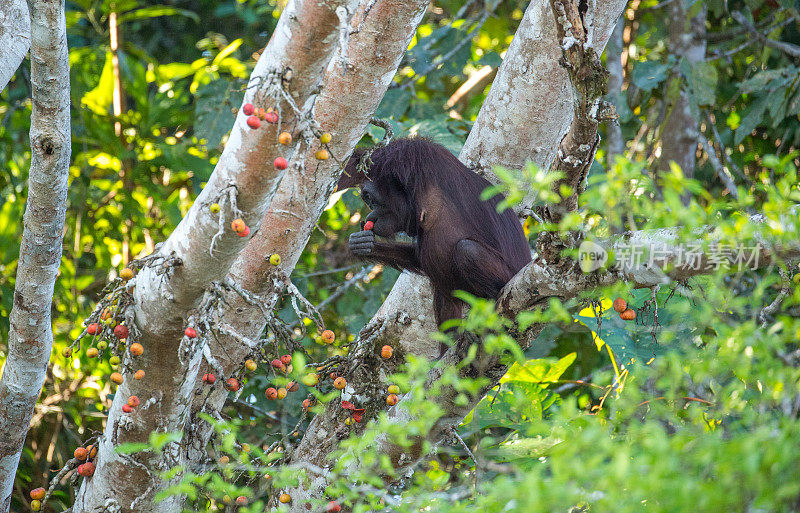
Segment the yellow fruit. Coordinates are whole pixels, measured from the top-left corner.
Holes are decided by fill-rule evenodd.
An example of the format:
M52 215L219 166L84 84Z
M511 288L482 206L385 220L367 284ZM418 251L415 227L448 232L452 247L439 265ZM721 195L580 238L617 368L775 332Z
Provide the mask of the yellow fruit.
M90 358L94 358L98 356L99 352L97 348L92 347L86 350L86 356Z
M284 493L279 496L279 500L280 502L285 504L291 502L291 497L289 494L285 493Z
M126 281L131 279L134 275L134 273L132 269L126 267L120 271L120 278Z
M118 385L122 384L123 380L123 378L122 374L118 372L115 372L110 375L110 380L114 383Z
M346 380L342 377L339 377L334 380L334 387L339 390L341 390L345 388L346 384Z
M312 387L316 386L319 382L319 378L317 374L308 374L302 378L303 383L307 386Z
M217 203L212 203L209 208L212 213L219 213L221 209L220 205Z
M41 501L39 500L32 500L30 504L31 510L36 512L40 511L41 507Z
M394 385L390 385L387 389L387 392L390 394L399 394L400 392L399 386L392 384Z
M292 140L292 137L290 133L286 132L282 132L279 136L278 139L279 143L283 145L287 145L291 144Z
M315 154L315 158L318 160L328 160L330 157L328 150L323 148L324 149L319 149Z
M331 134L326 132L327 133L323 133L320 137L320 142L323 144L329 144L332 138Z
M276 253L277 254L272 254L269 259L270 263L275 266L279 265L281 262L281 256Z
M279 388L277 391L277 397L280 401L281 400L285 398L287 394L287 390L284 388Z
M250 371L254 371L257 369L257 365L255 361L251 359L247 359L249 360L246 360L245 365L246 369Z

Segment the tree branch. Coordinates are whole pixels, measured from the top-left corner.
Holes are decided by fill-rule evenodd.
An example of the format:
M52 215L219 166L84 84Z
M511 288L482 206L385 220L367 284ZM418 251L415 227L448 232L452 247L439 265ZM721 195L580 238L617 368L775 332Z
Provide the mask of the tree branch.
M31 61L32 107L30 136L31 144L31 163L28 180L28 199L23 221L24 227L19 256L12 311L10 315L9 351L0 380L0 501L0 512L8 512L16 470L35 404L43 385L53 342L51 315L54 287L61 259L63 230L66 217L69 161L71 153L69 75L69 66L64 1L33 0L30 4L31 14Z
M31 21L28 6L25 0L0 0L0 49L2 49L2 59L0 59L0 92L4 89L18 68L27 53L31 43Z

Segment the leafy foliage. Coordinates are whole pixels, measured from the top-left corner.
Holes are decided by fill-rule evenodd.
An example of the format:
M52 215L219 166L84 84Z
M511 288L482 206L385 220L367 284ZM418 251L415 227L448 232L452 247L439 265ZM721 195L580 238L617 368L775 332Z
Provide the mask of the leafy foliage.
M502 381L457 428L460 438L417 464L414 476L388 486L380 474L395 472L373 447L380 436L405 444L429 429L442 413L421 391L432 362L409 359L400 374L384 377L408 395L413 421L401 429L382 413L362 435L344 441L334 467L328 497L356 510L517 511L796 511L800 506L798 311L797 267L782 269L792 284L785 296L777 265L764 271L721 272L658 290L631 290L624 283L563 304L554 299L545 311L523 312L517 322L549 324L525 353L515 348L490 304L475 300L463 327L512 366ZM55 343L48 376L20 465L11 509L24 510L29 489L44 485L82 443L101 431L113 393L108 360L88 358L83 350L66 359L61 352L79 334L103 287L130 260L148 253L173 230L214 168L241 97L243 84L275 24L281 6L252 0L154 3L80 0L68 4L73 141L68 219L53 308ZM610 237L631 229L681 226L681 241L695 241L695 229L709 224L723 240L736 244L759 237L778 245L796 240L797 175L800 136L800 83L797 59L756 39L730 15L738 11L770 40L797 44L797 9L791 1L754 0L687 2L689 18L706 9L707 59L691 65L670 47L664 2L643 0L626 14L624 90L610 92L628 148L625 157L614 161L603 141L579 212L555 227L525 223L532 240L541 230L584 230L592 237ZM426 134L458 154L490 84L485 79L454 101L457 89L486 66L497 68L526 6L512 0L496 3L437 1L429 11L376 115L390 120L397 135ZM218 429L201 472L177 467L168 472L181 480L161 495L185 494L189 511L221 510L241 495L248 500L238 511L263 511L281 490L310 478L307 471L278 466L283 453L274 450L308 426L301 403L309 395L319 402L338 399L337 391L304 388L281 401L266 399L263 390L277 379L264 368L246 378L238 401L230 400L225 421L207 418ZM348 344L383 301L399 273L373 266L345 289L340 288L362 269L346 257L344 234L356 228L366 212L355 193L348 192L324 212L291 279L315 305L334 297L322 312L337 341L329 347L316 334L298 335L295 366L348 352ZM0 96L0 198L0 364L5 356L29 166L30 81L23 69ZM678 169L657 176L652 171L669 105L681 90L689 93L691 111L739 187L739 201L732 200L706 155L700 156L694 180L685 180ZM540 202L555 200L550 186L558 177L530 167L519 183L497 170L510 205L535 188ZM113 9L123 38L118 54L123 113L113 116L115 77L107 24ZM164 450L176 435L154 433L146 444L118 448L122 453ZM637 322L623 321L609 306L614 297L624 297L637 311ZM58 512L73 504L72 488L59 486L47 506ZM442 378L467 395L482 383L458 377L453 369ZM750 211L764 212L767 220L757 232L749 232L744 219ZM290 304L282 304L279 315L290 326L298 323ZM775 311L761 318L762 307L782 298ZM365 139L379 140L384 134L375 127ZM355 460L362 466L359 474L345 472Z

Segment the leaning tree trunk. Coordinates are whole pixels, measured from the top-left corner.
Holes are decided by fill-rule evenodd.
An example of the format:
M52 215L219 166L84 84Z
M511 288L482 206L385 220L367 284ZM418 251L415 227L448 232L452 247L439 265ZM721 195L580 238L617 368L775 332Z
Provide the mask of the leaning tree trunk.
M294 268L336 185L341 169L336 161L316 161L313 151L295 155L262 223L263 229L252 239L234 264L226 281L237 285L249 298L230 288L225 292L224 301L228 305L223 315L224 332L209 342L210 352L216 360L216 367L206 363L200 373L217 372L225 379L241 370L244 361L260 348L259 337L266 324L264 310L272 310L287 287L288 277ZM375 3L364 3L352 19L352 31L344 53L349 61L333 60L325 75L324 86L314 104L313 117L322 128L332 134L331 151L339 160L349 155L362 136L370 119L387 89L428 5L428 0L379 0ZM187 464L195 464L206 455L207 442L213 432L210 426L199 419L192 419L193 436L200 440L190 445L186 456ZM223 387L215 387L210 393L196 394L193 415L201 411L215 416L219 414L229 394ZM275 253L281 256L280 266L271 265L268 256Z
M286 150L276 139L281 126L307 123L306 104L318 86L323 72L337 49L341 34L340 27L350 18L357 2L353 0L334 0L324 3L311 0L291 0L285 8L267 47L259 58L245 94L245 101L260 107L276 107L281 114L279 124L266 123L256 130L247 127L245 114L240 111L225 148L211 177L187 214L166 242L158 248L135 278L125 285L132 293L122 292L124 303L133 305L118 313L118 320L126 322L131 332L129 342L143 343L144 355L136 357L127 354L123 362L124 382L118 388L109 413L104 434L100 439L96 470L93 477L84 481L73 508L74 513L110 508L122 512L142 512L180 509L180 497L172 497L163 503L154 503L154 495L166 485L159 474L179 461L182 444L178 442L168 445L163 456L144 453L122 455L113 450L118 444L128 442L147 442L151 432L181 432L189 417L193 391L206 339L184 337L184 328L199 321L193 316L209 284L225 277L238 254L249 240L228 228L233 218L242 218L253 234L257 230L285 172L272 162ZM141 404L132 414L125 414L121 408L132 394L140 398ZM143 369L149 379L141 381L130 379L136 369ZM294 151L302 151L310 142L310 136L297 144ZM221 212L215 213L208 208L213 203L221 204Z
M51 309L55 282L61 261L63 230L66 216L69 161L71 152L70 120L69 69L64 1L33 0L31 4L31 59L32 107L30 136L31 146L31 164L29 174L28 200L23 220L23 232L16 278L13 305L10 317L9 351L0 380L0 512L8 512L17 467L35 404L43 385L52 347Z
M570 128L577 99L568 73L559 63L562 53L560 27L550 2L542 0L530 3L474 126L461 153L461 160L492 179L491 170L492 165L502 165L520 170L528 159L546 167L554 162L559 144ZM403 352L425 357L438 356L438 345L429 338L436 328L433 318L430 285L426 278L406 272L401 275L388 297L375 316L361 332L359 346L379 347L387 343ZM292 455L292 464L308 469L308 464L323 469L330 466L329 455L338 448L338 442L353 433L353 429L342 425L339 405L334 401L326 406L325 412L314 418L301 442ZM589 46L602 50L625 4L623 0L598 2L590 32ZM291 492L294 511L302 511L302 504L309 498L319 498L327 483L324 473L314 476L309 487ZM402 466L401 461L415 461L421 454L409 455L385 441L380 451L389 454L399 471ZM349 376L348 382L357 390L371 388L374 376ZM392 408L390 414L398 424L410 422L401 404ZM447 413L449 418L463 416L472 406ZM453 411L455 403L443 399L439 404ZM522 214L530 211L532 203L524 203L518 211ZM442 433L438 430L432 434L432 442L439 443ZM386 408L382 401L373 401L369 407Z

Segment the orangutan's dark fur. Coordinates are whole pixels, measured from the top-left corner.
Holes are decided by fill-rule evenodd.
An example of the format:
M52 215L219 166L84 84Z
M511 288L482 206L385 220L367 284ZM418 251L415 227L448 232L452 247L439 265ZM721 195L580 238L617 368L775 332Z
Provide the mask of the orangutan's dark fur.
M365 176L355 170L362 153L356 151L339 182L339 189L362 185L362 198L373 209L366 219L374 222L374 230L357 232L351 235L349 245L352 252L361 257L423 274L430 278L434 292L434 305L437 325L448 319L461 318L463 303L451 295L454 290L464 290L478 297L496 299L504 285L531 260L530 250L519 221L511 208L499 214L495 208L503 196L498 195L486 201L480 199L481 193L491 185L487 180L471 171L444 147L421 138L396 139L385 147L376 149L371 156L372 164ZM395 237L401 231L414 238L414 242L395 242Z

